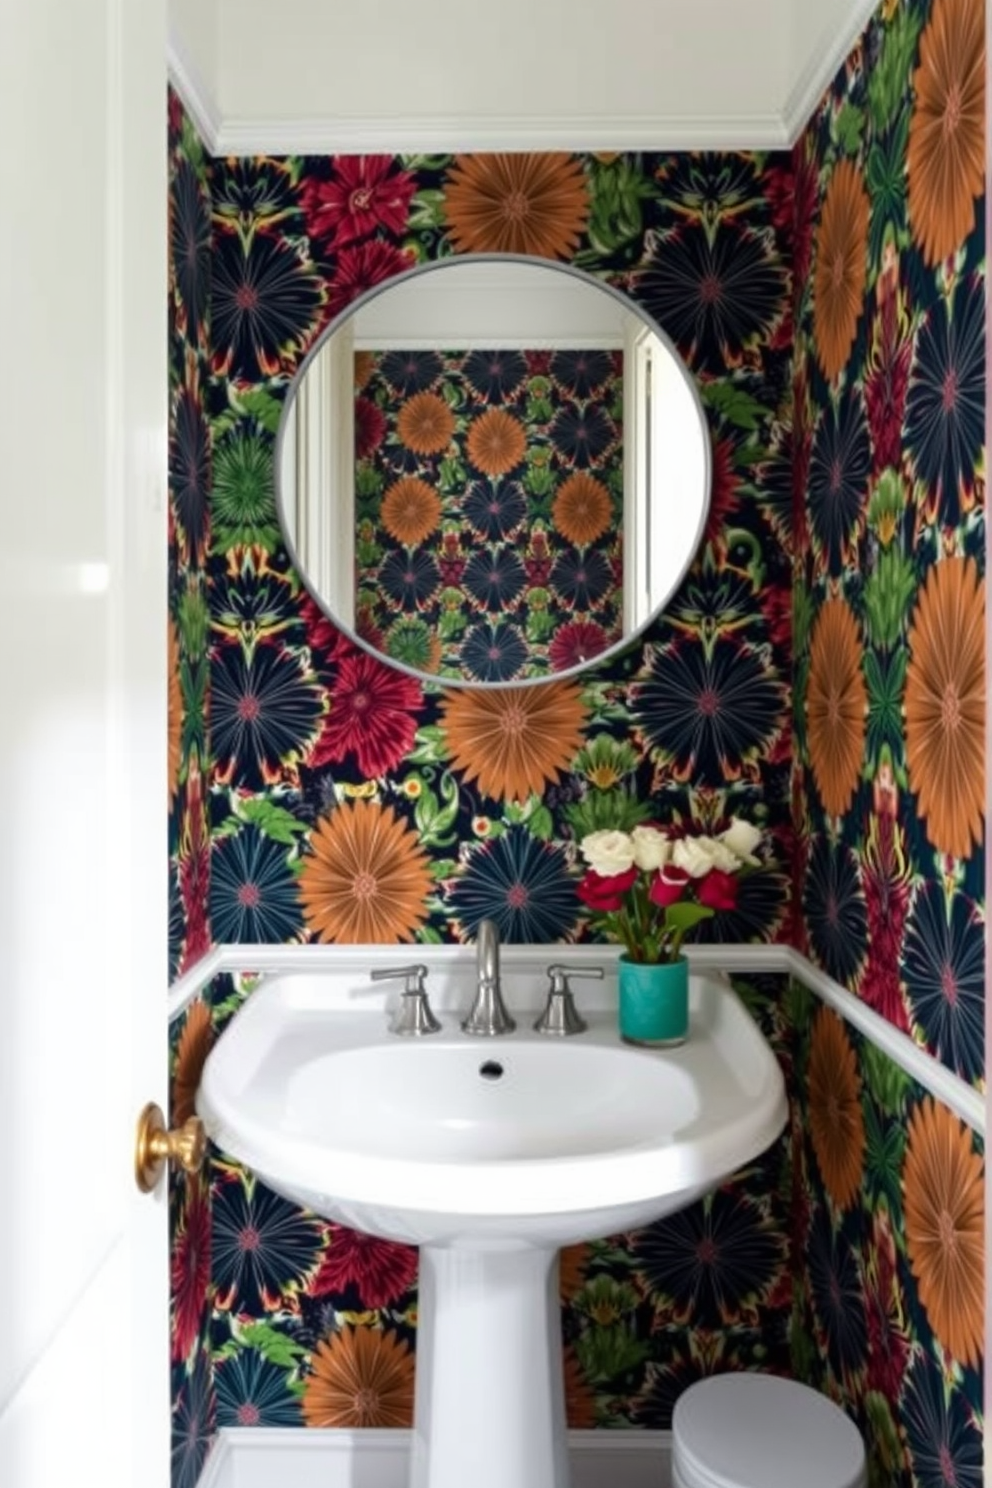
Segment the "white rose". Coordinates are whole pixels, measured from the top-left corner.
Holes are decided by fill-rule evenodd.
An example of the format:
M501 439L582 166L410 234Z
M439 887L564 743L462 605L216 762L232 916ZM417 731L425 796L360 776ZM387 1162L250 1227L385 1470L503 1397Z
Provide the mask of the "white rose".
M603 830L591 833L583 838L579 846L582 855L593 871L603 877L611 877L625 872L631 868L635 861L634 845L630 836L624 832Z
M699 836L679 839L673 845L672 862L694 878L702 878L714 868L729 872L739 866L737 858L721 843L710 837Z
M634 861L639 869L649 872L663 868L670 860L672 848L669 840L663 832L651 826L636 826L631 833L634 855Z
M733 817L729 828L722 832L719 839L742 861L756 866L761 862L754 854L756 848L762 839L762 832L752 824L740 818Z

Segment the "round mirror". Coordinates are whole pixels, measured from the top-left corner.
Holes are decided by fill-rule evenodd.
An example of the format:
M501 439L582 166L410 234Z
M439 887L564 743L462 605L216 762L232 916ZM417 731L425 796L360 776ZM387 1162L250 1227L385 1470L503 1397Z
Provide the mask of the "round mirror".
M567 266L529 258L466 255L419 267L368 292L334 321L310 351L290 391L279 432L276 469L280 520L292 556L314 598L337 625L372 653L424 679L466 686L527 684L572 675L630 642L667 603L692 560L705 527L710 487L710 438L695 385L668 339L626 296Z

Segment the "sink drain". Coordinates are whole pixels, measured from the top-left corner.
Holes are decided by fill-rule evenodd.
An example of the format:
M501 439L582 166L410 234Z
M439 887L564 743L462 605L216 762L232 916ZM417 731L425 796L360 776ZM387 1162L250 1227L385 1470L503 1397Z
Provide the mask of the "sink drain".
M491 1080L498 1080L504 1075L504 1067L497 1061L488 1060L480 1065L479 1072L484 1079Z

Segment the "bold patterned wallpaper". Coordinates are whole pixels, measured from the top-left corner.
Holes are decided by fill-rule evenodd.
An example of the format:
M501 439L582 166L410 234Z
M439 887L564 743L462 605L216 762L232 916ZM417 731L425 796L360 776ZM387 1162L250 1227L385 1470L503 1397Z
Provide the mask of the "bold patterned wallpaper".
M590 828L671 813L709 822L732 809L766 825L776 861L706 933L725 940L789 939L967 1080L982 1082L984 567L983 145L972 82L984 72L982 11L970 0L882 7L789 160L758 156L573 156L215 161L211 378L197 389L213 441L214 488L210 534L211 919L216 940L462 940L489 914L510 941L583 938L571 867L574 838ZM672 337L697 377L714 439L714 507L703 550L664 619L624 658L577 683L474 697L427 689L357 654L302 596L275 526L270 453L287 383L319 328L368 283L448 249L512 249L571 259L642 301ZM787 1365L839 1399L867 1432L874 1484L979 1484L982 1356L973 1325L984 1155L962 1126L831 1013L770 983L748 992L783 1061L794 1096L791 1147L675 1221L564 1257L564 1326L573 1422L663 1424L679 1384L720 1367ZM313 1221L220 1162L205 1206L192 1189L177 1207L176 1287L198 1341L208 1315L218 1386L211 1394L209 1353L191 1342L180 1371L178 1481L218 1419L345 1420L357 1381L377 1380L379 1419L408 1410L412 1295L402 1252ZM207 996L178 1061L188 1073L241 992ZM531 204L524 229L502 209L510 194ZM210 1209L215 1227L213 1271L201 1263Z
M358 352L356 356L356 548L357 632L384 653L426 672L481 681L506 681L564 670L602 652L623 633L623 353L596 349L520 350Z
M910 0L877 12L796 146L795 560L794 813L800 949L970 1084L984 1085L985 465L984 9L979 0ZM979 1487L982 1480L982 1390L984 1303L984 1151L962 1124L831 1012L797 993L793 1000L801 1142L796 1144L795 1244L809 1266L798 1271L794 1341L797 1371L825 1389L857 1418L869 1442L874 1483Z

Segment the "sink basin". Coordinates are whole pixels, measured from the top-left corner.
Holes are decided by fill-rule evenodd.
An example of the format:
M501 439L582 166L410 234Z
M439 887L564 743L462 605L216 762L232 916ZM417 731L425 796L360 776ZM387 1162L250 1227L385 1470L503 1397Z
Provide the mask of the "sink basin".
M589 1030L563 1040L535 1034L516 1000L520 1029L510 1037L470 1039L459 1030L457 1012L442 1012L442 1033L418 1040L389 1034L381 999L360 986L334 998L320 976L309 973L268 978L231 1022L206 1062L197 1103L212 1140L288 1198L355 1229L421 1245L418 1348L411 1488L568 1488L557 1293L557 1247L641 1225L684 1206L764 1150L783 1128L787 1111L782 1075L772 1052L735 994L720 976L691 977L689 1041L679 1049L638 1050L618 1040L615 1007L584 1008ZM462 984L462 1006L470 1001L471 975Z

